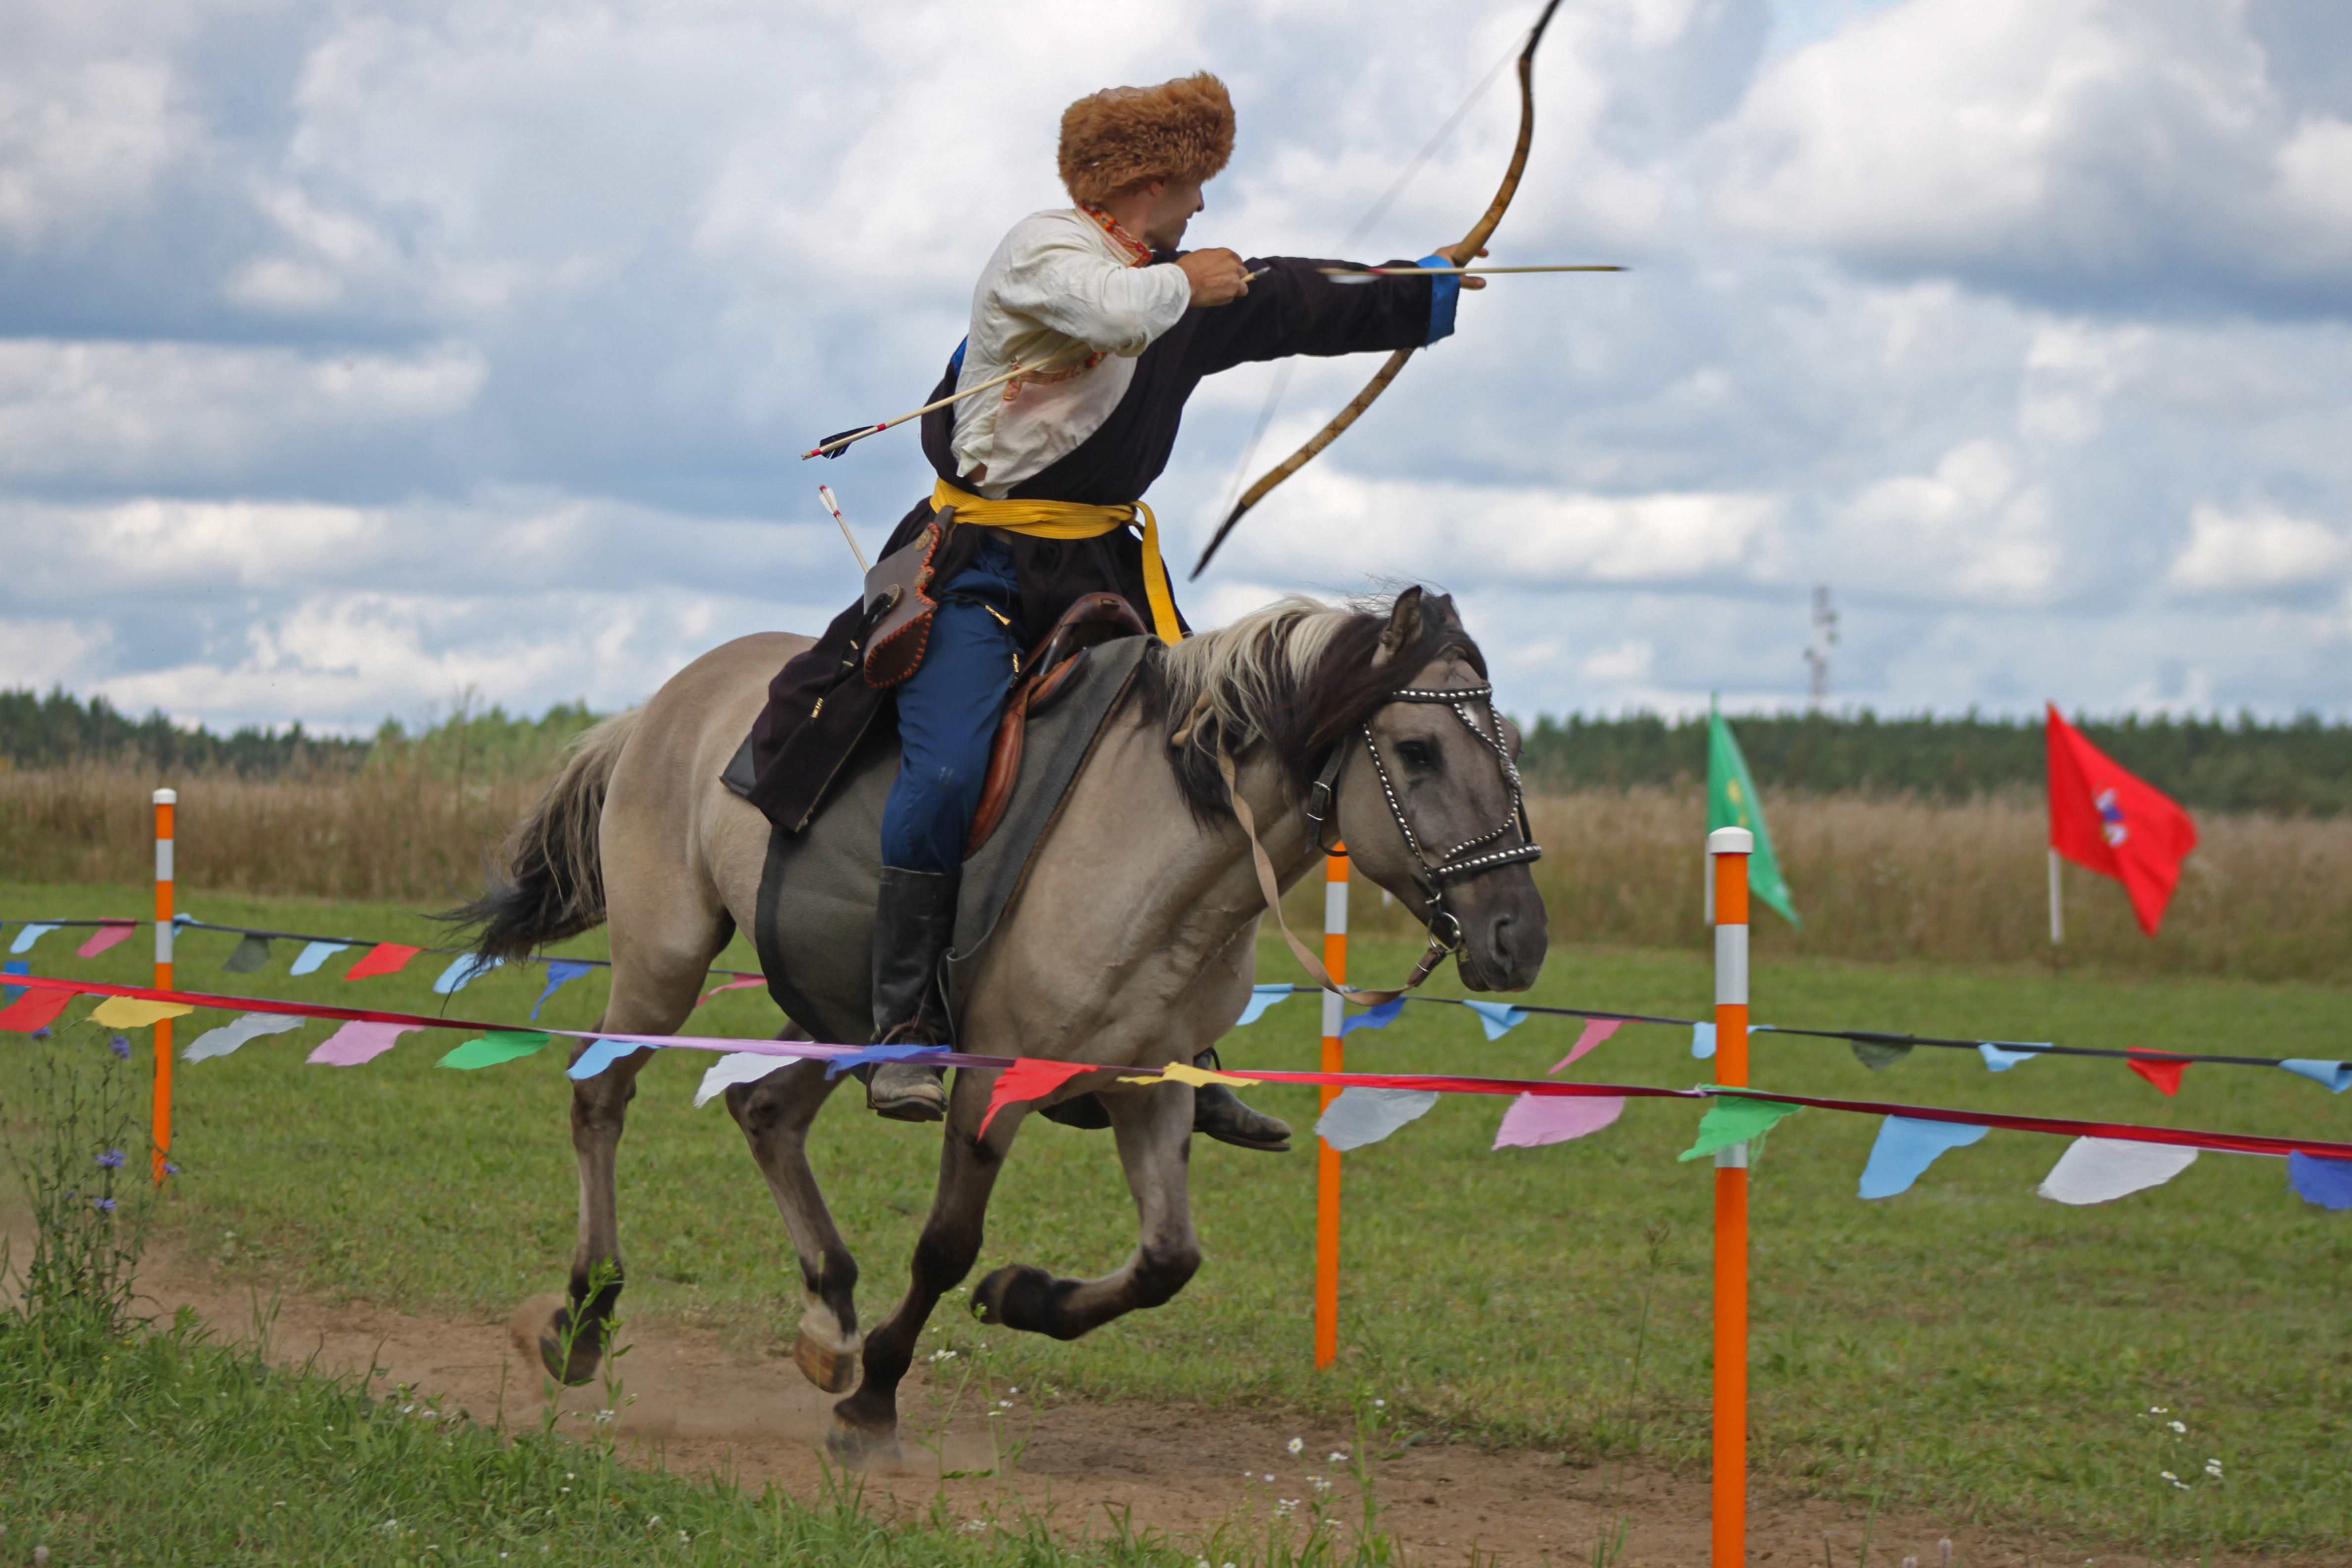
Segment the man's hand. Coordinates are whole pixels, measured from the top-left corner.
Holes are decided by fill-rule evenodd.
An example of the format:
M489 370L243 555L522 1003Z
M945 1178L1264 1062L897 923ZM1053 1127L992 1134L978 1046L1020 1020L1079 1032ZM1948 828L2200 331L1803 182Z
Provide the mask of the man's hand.
M1228 248L1216 248L1186 253L1176 263L1190 283L1192 307L1212 307L1228 303L1248 293L1249 275L1238 255Z
M1471 264L1471 254L1461 245L1439 248L1430 254L1447 257L1454 266L1466 266ZM1480 277L1464 277L1459 280L1464 288L1469 289L1479 289L1486 287L1486 280ZM1475 252L1475 258L1485 258L1490 253L1481 247Z

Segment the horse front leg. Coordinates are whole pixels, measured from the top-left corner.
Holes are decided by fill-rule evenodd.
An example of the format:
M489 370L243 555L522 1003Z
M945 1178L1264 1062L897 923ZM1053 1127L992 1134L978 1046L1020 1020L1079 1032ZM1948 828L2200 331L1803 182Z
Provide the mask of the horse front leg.
M998 1073L959 1068L950 1092L936 1196L913 1253L909 1288L890 1316L868 1335L863 1348L863 1379L856 1392L835 1406L826 1445L837 1458L855 1462L897 1453L897 1390L911 1363L920 1331L940 1299L965 1278L981 1251L988 1201L1023 1117L1022 1107L1007 1107L990 1124L985 1140L977 1136Z
M1058 1279L1033 1265L1010 1265L992 1272L974 1292L973 1312L984 1321L1069 1341L1131 1310L1162 1305L1176 1295L1198 1269L1201 1255L1189 1214L1189 1149L1193 1122L1193 1090L1184 1084L1166 1083L1144 1092L1105 1094L1100 1098L1112 1121L1121 1162L1139 1213L1139 1245L1125 1267L1096 1279Z
M782 1067L753 1083L730 1086L725 1095L728 1109L745 1135L793 1244L802 1277L804 1310L799 1325L793 1358L813 1385L828 1394L846 1392L856 1380L859 1342L854 1298L858 1268L826 1206L806 1154L806 1135L816 1114L841 1079L826 1078L822 1061L802 1060ZM793 1027L778 1038L808 1039L806 1033Z

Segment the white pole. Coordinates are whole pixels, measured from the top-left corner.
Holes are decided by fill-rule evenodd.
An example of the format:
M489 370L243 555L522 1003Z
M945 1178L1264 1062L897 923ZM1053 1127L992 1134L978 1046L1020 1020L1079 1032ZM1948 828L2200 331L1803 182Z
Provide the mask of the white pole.
M2063 931L2060 852L2053 847L2049 849L2048 878L2051 942L2053 947L2063 944Z

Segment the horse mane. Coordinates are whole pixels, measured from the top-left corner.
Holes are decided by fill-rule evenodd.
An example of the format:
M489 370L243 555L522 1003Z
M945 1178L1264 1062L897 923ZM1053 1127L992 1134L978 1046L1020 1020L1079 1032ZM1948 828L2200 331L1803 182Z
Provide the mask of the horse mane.
M1269 747L1301 797L1331 745L1358 725L1389 693L1404 686L1449 648L1458 650L1485 678L1484 656L1461 626L1448 595L1425 595L1418 636L1389 660L1374 662L1395 602L1394 595L1334 605L1294 593L1223 626L1194 635L1149 663L1143 697L1148 711L1170 734L1171 762L1193 815L1205 820L1230 814L1216 759L1220 745L1238 759L1262 744Z

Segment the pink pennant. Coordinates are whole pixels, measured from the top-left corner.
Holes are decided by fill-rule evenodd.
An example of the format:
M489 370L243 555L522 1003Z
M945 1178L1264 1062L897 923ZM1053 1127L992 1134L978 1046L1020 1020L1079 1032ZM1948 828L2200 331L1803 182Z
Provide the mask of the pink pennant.
M1567 1056L1549 1070L1553 1074L1559 1073L1609 1039L1624 1026L1625 1020L1614 1019L1591 1019L1586 1021L1579 1037Z
M1007 1104L1030 1101L1045 1097L1076 1076L1096 1070L1097 1064L1024 1058L1003 1070L996 1082L979 1132L983 1138L996 1112Z
M311 1052L306 1060L311 1064L352 1067L363 1064L394 1047L402 1034L415 1031L421 1026L359 1020L347 1022Z
M104 922L77 951L77 957L93 958L126 940L134 932L135 922L126 921Z
M390 974L397 972L424 949L383 942L376 945L347 971L344 977L347 981Z
M1492 1147L1533 1147L1571 1141L1606 1128L1619 1119L1627 1101L1622 1097L1541 1097L1521 1094L1507 1110Z
M765 984L764 976L753 976L748 978L739 979L716 987L702 995L696 1004L698 1007L706 1005L713 998L721 993Z

